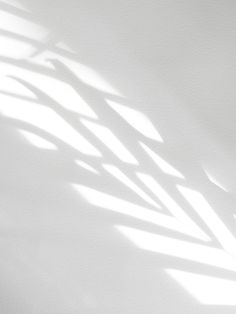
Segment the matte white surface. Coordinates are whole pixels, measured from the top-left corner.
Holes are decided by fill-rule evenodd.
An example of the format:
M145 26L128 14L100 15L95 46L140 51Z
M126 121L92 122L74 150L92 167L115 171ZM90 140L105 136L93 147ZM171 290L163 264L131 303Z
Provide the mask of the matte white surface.
M221 1L185 0L181 1L139 0L98 1L86 0L5 0L0 2L0 233L0 314L176 314L230 314L236 312L236 188L236 88L236 2L232 0Z

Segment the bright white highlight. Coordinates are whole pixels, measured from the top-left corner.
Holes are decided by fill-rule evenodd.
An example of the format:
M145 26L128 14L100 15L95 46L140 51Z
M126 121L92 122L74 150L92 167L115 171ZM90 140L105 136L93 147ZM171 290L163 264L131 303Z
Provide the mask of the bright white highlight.
M163 142L163 140L150 120L142 113L136 110L118 103L110 100L106 100L109 105L129 124L138 131L145 136L151 139L161 142Z
M18 131L33 145L37 147L42 149L53 150L57 150L57 146L41 137L31 132L23 130Z
M104 193L83 185L79 185L73 184L72 186L91 204L98 207L138 219L144 222L146 222L165 228L182 233L183 234L192 235L190 230L184 226L174 218L166 215L161 214L153 210L137 205L125 200L120 199L114 196Z
M114 95L121 96L120 93L113 88L103 77L94 70L85 65L71 60L66 58L63 59L64 63L69 67L72 72L74 72L77 77L83 82L101 91Z
M62 60L64 64L68 66L68 67L80 80L86 84L91 86L101 91L114 95L121 96L121 94L117 91L99 74L96 71L85 65L69 59L67 58L63 58Z
M180 221L187 227L187 225L192 232L192 236L196 236L195 237L205 241L210 241L210 237L206 235L184 211L169 195L160 185L154 178L149 175L141 173L137 173L138 178L153 192L168 209L172 214L174 216Z
M138 247L145 250L158 253L191 261L224 269L236 272L236 259L223 250L221 249L206 246L189 242L151 233L134 228L123 226L117 226L115 227Z
M98 174L100 173L91 166L83 161L79 160L75 160L75 163L79 166L93 173Z
M1 77L0 75L0 91L10 93L16 96L23 96L31 99L32 100L36 100L34 93L33 93L23 85L14 79L7 77Z
M236 305L236 281L219 278L198 274L182 271L174 269L166 269L166 272L173 278L190 293L200 302L207 305Z
M13 0L0 0L0 4L1 2L4 3L5 3L19 9L23 10L28 11L22 4L22 3L19 2L21 1Z
M124 162L129 163L136 165L138 165L138 161L135 158L125 147L121 142L108 128L101 125L84 119L80 119L83 124L109 149L113 152L114 155Z
M0 35L0 56L2 56L15 59L20 59L31 55L35 50L35 48L30 44L21 40L17 40L6 36Z
M70 85L64 82L42 74L22 69L15 66L13 70L9 65L9 70L14 71L14 76L19 77L37 88L41 91L46 94L56 102L56 105L60 104L59 105L66 109L79 114L92 118L96 119L97 115L90 107L79 95Z
M218 180L211 175L208 171L204 169L204 171L209 180L214 184L226 192L228 192L228 191L221 183L220 184Z
M0 95L0 113L10 118L17 119L35 126L49 133L72 147L78 151L87 155L101 156L101 153L81 135L74 129L52 109L45 106L3 95Z
M155 202L141 189L130 179L119 169L116 166L105 164L102 166L111 174L121 182L124 184L137 194L144 200L150 204L158 208L161 208L160 205L159 205Z
M68 70L72 72L79 80L88 85L96 89L106 93L118 96L122 96L119 92L114 89L103 77L94 70L87 66L78 62L62 56L59 54L49 51L45 51L47 52L42 52L41 54L36 56L33 60L40 63L48 67L49 65L47 61L46 60L52 58L50 59L55 59L61 61L62 64L68 68Z
M141 142L140 143L141 146L145 151L151 158L161 170L165 173L179 178L184 179L184 176L177 170L163 159L159 156L146 145Z
M56 47L71 53L75 53L66 43L62 42L58 42L56 45Z
M27 37L31 39L40 40L38 41L45 39L48 33L45 28L42 27L32 22L28 21L25 19L10 13L4 11L0 11L0 29L8 32Z
M225 250L226 250L232 255L236 256L236 240L229 230L222 221L217 215L209 204L205 199L202 194L198 192L188 188L181 186L176 186L180 192L185 198L193 208L196 212L202 219L211 231L212 231L214 235L221 244Z

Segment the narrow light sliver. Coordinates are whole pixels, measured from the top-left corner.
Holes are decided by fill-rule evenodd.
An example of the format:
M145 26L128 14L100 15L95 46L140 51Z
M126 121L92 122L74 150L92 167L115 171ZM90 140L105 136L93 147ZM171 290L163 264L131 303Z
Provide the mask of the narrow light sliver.
M155 140L159 142L163 142L163 140L158 132L150 120L141 112L131 108L127 106L122 105L116 102L106 99L106 102L110 105L112 109L116 111L125 121L139 132L145 136L151 139Z
M161 208L161 206L154 201L140 188L130 179L118 168L112 165L104 164L103 165L104 169L105 169L116 178L128 187L133 191L138 194L141 198L150 204L158 208Z
M94 135L95 136L117 157L122 161L128 163L136 165L138 165L138 161L137 160L128 150L122 143L114 134L111 130L104 126L100 124L89 121L85 119L80 119L80 120L84 126L90 130Z

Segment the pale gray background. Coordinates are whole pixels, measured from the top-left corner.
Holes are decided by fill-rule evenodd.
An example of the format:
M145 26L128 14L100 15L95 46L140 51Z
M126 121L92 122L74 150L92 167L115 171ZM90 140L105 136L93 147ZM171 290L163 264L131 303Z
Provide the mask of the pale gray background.
M120 92L121 96L109 95L81 82L55 62L55 75L75 87L77 91L101 118L102 123L112 130L140 162L140 171L147 172L157 177L173 198L181 203L181 199L174 188L175 180L159 172L136 143L143 138L110 110L103 98L110 98L140 111L150 118L164 140L162 144L145 141L186 177L185 185L202 193L231 232L235 235L235 190L236 168L235 164L236 92L235 50L236 22L236 1L205 1L97 0L61 0L55 1L21 0L28 11L20 11L12 6L1 2L0 7L14 14L18 14L47 28L51 34L38 47L39 53L52 49L57 42L65 42L74 52L75 60L95 70ZM28 144L17 135L17 129L22 127L45 137L44 133L16 120L7 119L1 116L0 131L1 154L0 159L0 212L1 257L0 262L0 312L4 314L65 313L101 314L208 313L235 313L235 307L207 305L201 304L162 270L168 267L235 280L236 273L142 250L114 229L115 225L125 225L159 234L173 235L163 229L114 212L109 212L91 205L71 188L70 183L82 184L139 204L140 199L101 169L101 161L81 155L52 137L47 138L59 147L57 152L41 150ZM104 162L119 165L116 158L94 137L80 126L72 115L64 116L63 111L58 111L68 122L84 134L103 154ZM83 159L102 173L99 177L75 166L74 159ZM207 170L225 187L227 193L209 181L203 169ZM1 61L28 67L27 58L23 61L1 58ZM214 247L221 247L214 237L204 226L203 230L212 238ZM38 93L44 103L55 108L55 103ZM128 175L133 171L127 166L119 166ZM37 72L42 69L32 66L32 70Z

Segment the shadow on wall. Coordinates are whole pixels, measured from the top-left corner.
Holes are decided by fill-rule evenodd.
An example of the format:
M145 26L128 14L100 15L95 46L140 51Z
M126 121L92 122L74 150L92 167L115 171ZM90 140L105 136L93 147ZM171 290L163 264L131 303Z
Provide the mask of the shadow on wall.
M154 313L164 298L173 298L173 304L163 304L164 311L172 314L174 304L184 306L185 311L190 312L193 306L199 306L199 312L216 313L223 309L215 306L235 306L236 252L234 195L225 182L233 182L233 177L222 183L203 162L204 156L209 159L213 151L221 162L227 163L234 158L233 151L222 155L222 147L185 108L181 109L179 99L175 102L164 83L154 82L162 92L147 96L147 87L144 83L144 98L150 102L137 100L142 91L141 81L145 83L145 76L155 77L155 72L144 72L144 77L136 77L135 66L138 61L126 47L121 45L122 51L116 51L124 65L131 59L133 65L119 71L115 63L113 77L118 76L117 82L124 80L130 88L118 83L119 90L91 66L80 59L91 60L91 65L96 60L103 73L111 73L111 53L116 45L114 36L111 48L105 39L113 34L120 36L114 30L101 33L106 44L102 48L97 38L97 50L93 51L95 39L91 29L82 35L82 22L75 23L78 11L70 12L71 21L69 42L75 43L72 48L62 40L68 36L64 21L59 26L60 14L48 23L51 12L45 18L42 10L29 11L15 2L1 2L0 21L0 54L1 68L0 87L1 189L2 193L1 216L2 247L6 260L2 264L2 273L9 282L8 288L14 290L15 308L7 300L3 306L13 313L22 308L22 313L28 308L31 313L43 313L46 308L53 313L75 313L80 310L97 313L137 313L137 308ZM169 279L173 279L194 297L186 302L187 296L177 286L167 293L162 287ZM97 15L89 2L82 5L81 19L89 14L97 21ZM125 242L126 238L141 250L135 250ZM110 56L107 64L105 52ZM126 50L128 58L124 63ZM207 308L199 304L213 306Z

